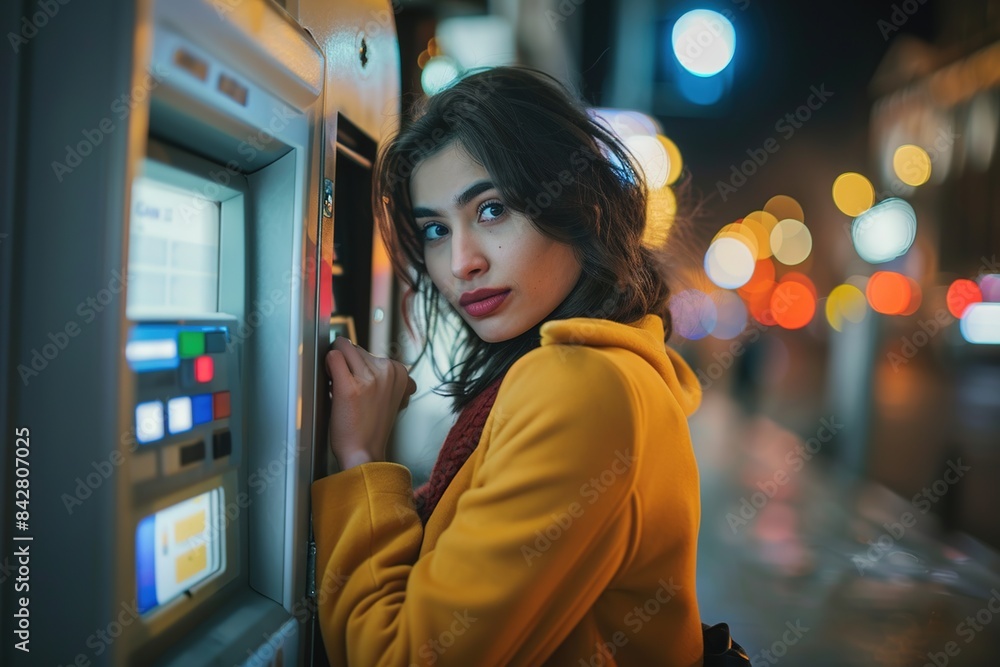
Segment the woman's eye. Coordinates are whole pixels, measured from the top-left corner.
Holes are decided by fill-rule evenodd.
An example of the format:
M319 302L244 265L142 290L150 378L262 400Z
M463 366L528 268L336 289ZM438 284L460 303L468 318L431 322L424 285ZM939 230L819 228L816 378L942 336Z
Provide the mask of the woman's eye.
M505 207L499 200L491 200L482 204L479 208L478 212L480 217L486 216L486 220L494 220L502 216L505 211Z
M447 229L439 223L430 223L423 228L422 231L424 236L424 240L429 241L436 240L443 237L447 233Z

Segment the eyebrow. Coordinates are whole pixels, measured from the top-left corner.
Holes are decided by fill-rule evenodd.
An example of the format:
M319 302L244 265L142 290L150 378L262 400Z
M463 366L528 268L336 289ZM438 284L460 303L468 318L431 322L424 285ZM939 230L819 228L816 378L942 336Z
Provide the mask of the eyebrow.
M492 181L486 180L482 180L474 183L463 192L457 195L454 199L454 203L458 209L465 206L478 195L495 187ZM443 215L436 210L423 207L413 207L413 218L434 217Z

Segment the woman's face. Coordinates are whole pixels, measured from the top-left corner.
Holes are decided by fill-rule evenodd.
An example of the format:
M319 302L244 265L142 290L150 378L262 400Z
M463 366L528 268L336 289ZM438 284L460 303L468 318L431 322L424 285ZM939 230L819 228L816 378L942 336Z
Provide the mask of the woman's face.
M482 340L489 342L500 342L517 336L539 323L562 302L579 279L582 269L572 247L541 234L525 216L506 207L486 170L454 142L418 165L411 176L410 190L414 216L423 236L425 263L433 283Z

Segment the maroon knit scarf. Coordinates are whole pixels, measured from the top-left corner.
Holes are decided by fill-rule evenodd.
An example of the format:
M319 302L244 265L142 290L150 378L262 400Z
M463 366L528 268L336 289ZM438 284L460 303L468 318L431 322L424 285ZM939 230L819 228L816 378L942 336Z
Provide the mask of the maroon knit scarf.
M498 392L502 380L502 376L485 388L462 409L457 420L450 430L442 446L428 482L415 489L413 497L418 514L425 525L451 481L478 445L485 424Z

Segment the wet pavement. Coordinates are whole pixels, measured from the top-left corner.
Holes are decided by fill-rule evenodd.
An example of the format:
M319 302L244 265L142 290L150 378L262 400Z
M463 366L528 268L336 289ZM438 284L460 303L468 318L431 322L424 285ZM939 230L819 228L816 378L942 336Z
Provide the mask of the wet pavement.
M702 483L702 520L699 544L698 594L704 623L728 622L734 638L746 648L755 666L779 664L815 667L992 667L1000 665L1000 554L967 537L941 534L934 506L960 477L961 469L946 470L924 498L904 499L877 484L861 480L835 466L822 445L836 425L817 423L814 436L803 439L763 416L748 416L721 392L710 392L690 422Z

